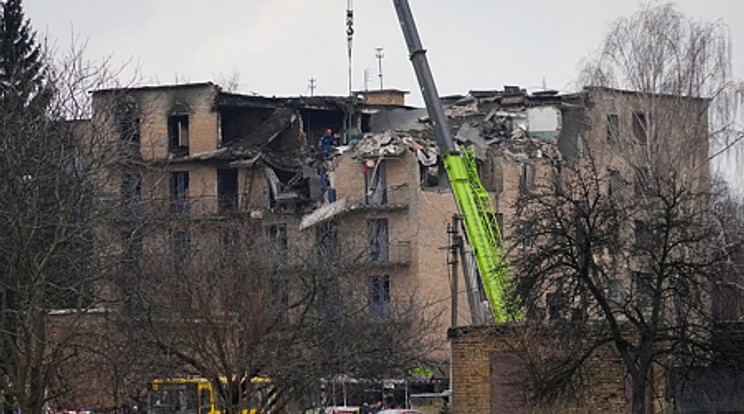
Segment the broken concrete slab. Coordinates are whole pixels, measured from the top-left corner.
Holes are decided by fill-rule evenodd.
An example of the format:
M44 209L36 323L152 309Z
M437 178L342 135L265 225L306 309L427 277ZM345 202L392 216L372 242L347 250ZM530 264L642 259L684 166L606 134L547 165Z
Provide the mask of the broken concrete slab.
M332 203L324 204L312 212L302 217L300 224L300 230L303 230L329 220L339 214L348 210L346 197Z

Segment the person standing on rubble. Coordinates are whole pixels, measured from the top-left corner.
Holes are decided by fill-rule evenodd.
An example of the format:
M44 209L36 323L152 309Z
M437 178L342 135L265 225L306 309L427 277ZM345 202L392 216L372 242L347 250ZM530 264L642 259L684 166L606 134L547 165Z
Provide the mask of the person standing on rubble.
M338 146L338 143L333 134L333 130L329 128L324 135L320 138L320 142L322 153L324 159L330 158L332 148Z

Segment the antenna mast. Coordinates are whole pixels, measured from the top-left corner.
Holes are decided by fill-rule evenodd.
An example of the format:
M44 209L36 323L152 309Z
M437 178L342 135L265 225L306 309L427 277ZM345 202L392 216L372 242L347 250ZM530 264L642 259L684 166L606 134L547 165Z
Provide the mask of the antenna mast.
M378 61L378 73L380 85L380 90L384 89L383 88L383 79L382 64L382 60L384 56L383 49L382 47L379 47L374 50L376 50L376 54L375 55Z

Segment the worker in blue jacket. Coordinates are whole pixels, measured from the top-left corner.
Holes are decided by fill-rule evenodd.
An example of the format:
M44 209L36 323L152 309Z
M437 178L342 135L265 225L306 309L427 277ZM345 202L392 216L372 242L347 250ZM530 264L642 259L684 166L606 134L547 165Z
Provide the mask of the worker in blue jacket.
M326 132L320 139L320 143L322 151L323 158L329 158L331 154L332 148L339 145L333 134L333 130L329 128Z

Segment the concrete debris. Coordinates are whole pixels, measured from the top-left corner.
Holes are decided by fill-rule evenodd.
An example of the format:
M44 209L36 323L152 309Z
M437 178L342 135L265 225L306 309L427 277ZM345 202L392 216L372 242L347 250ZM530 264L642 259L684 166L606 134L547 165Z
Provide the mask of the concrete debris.
M473 99L472 101L465 104L464 105L459 103L445 108L444 112L447 117L452 118L464 117L474 115L482 115L478 108L478 102Z
M343 198L334 202L322 205L318 208L310 213L302 217L300 224L300 231L328 220L341 213L348 210L346 198Z
M566 122L575 122L564 120L563 110L574 105L577 97L570 95L561 95L554 91L546 91L530 94L525 90L516 86L508 86L502 91L496 90L470 91L467 96L460 96L443 98L446 104L445 113L450 122L455 140L462 145L473 145L476 149L476 156L480 159L485 159L492 147L505 151L508 158L518 160L539 156L549 158L560 158L557 143ZM428 147L436 149L435 141L428 116L421 114L415 119L411 118L416 112L400 112L399 118L389 117L384 118L388 131L379 133L386 138L378 138L368 141L357 147L358 157L397 156L407 149L407 133ZM373 114L371 118L372 125L376 122L376 118L383 114ZM395 138L390 140L390 133ZM393 133L389 130L400 131ZM397 119L400 123L394 124Z
M417 152L421 152L421 158L418 159L429 163L438 156L439 151L434 141L417 139L407 133L392 131L378 134L366 134L357 142L355 147L356 157L360 159L391 157L396 157L400 156L409 150L413 150Z

